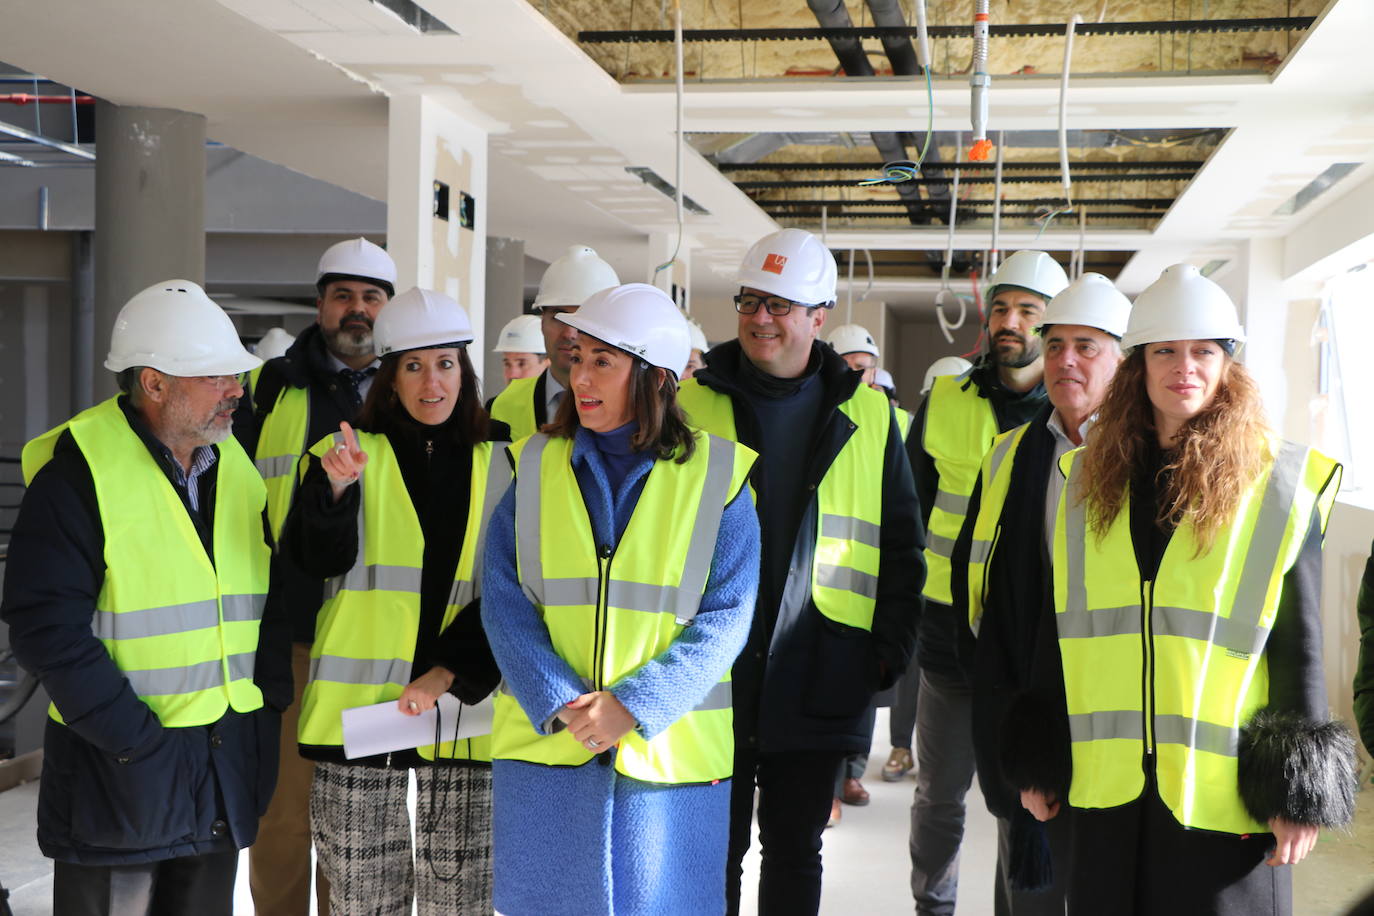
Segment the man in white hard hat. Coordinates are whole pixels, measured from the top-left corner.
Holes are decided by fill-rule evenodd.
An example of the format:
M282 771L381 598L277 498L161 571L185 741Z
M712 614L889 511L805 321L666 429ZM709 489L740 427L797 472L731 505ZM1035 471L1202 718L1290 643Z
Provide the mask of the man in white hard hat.
M906 668L914 639L921 579L919 516L907 461L890 404L817 337L835 300L836 264L821 241L803 230L785 229L763 238L748 251L739 271L738 339L716 346L706 356L707 366L681 387L680 401L693 423L716 435L735 439L761 453L751 480L756 490L763 543L759 591L751 634L733 670L735 752L726 911L739 912L743 858L750 844L756 787L762 854L758 913L797 916L818 912L821 887L820 839L830 813L835 776L844 756L867 750L873 725L872 697Z
M862 384L872 385L880 356L879 349L871 334L860 325L850 324L837 327L825 339L852 369L863 373Z
M504 325L494 351L502 354L503 376L506 382L536 377L549 366L541 325L541 319L538 315L522 314Z
M1065 720L1062 680L1038 683L1038 675L1060 670L1053 605L1041 599L1049 593L1055 512L1065 480L1058 470L1059 457L1082 444L1122 359L1120 340L1127 326L1131 303L1105 276L1087 272L1054 297L1043 314L1041 328L1048 402L1029 422L999 436L984 459L952 557L954 606L968 608L968 624L959 626L973 690L973 740L980 786L999 827L997 911L1023 915L1064 914L1072 825L1067 805L1043 826L1024 809L1003 762L1017 760L1010 722L1047 718L1034 713L1035 708L1059 708L1054 721ZM1054 876L1030 866L1046 856L1012 856L1012 848L1048 848ZM1012 862L1022 863L1018 874L1012 874Z
M703 330L698 322L688 317L687 322L691 347L688 362L681 375L681 380L689 379L699 370L705 366L704 356L710 347Z
M128 301L117 317L105 367L117 373L121 393L26 444L22 459L27 488L13 533L0 613L19 663L37 674L51 699L37 814L39 846L54 861L53 912L65 914L194 913L230 915L239 850L253 843L275 776L279 714L291 701L286 622L264 613L271 552L265 517L266 491L252 461L231 435L231 415L243 391L237 376L260 364L242 345L229 318L195 283L176 279L149 287Z
M868 330L858 324L846 324L837 327L827 335L826 341L841 357L851 369L862 373L862 383L873 387L880 351ZM829 822L831 826L839 822L841 812L839 802L855 806L864 806L870 803L870 796L860 781L867 767L868 752L846 755L836 780L835 797ZM901 428L901 421L898 417L899 433L904 437L906 430Z
M587 245L572 245L566 254L550 264L543 275L533 307L539 315L549 366L533 378L514 380L490 403L491 416L507 424L515 441L530 435L556 416L557 407L569 384L573 342L577 337L577 329L555 319L558 314L573 312L596 291L620 285L616 271Z
M916 489L927 524L925 598L917 657L921 672L916 731L917 786L913 806L910 842L912 890L918 914L953 914L958 880L958 854L963 835L965 796L972 783L975 767L970 729L972 689L958 660L955 636L967 610L953 605L950 558L983 457L996 435L1029 421L1046 402L1040 341L1034 333L1048 302L1069 284L1063 269L1045 252L1019 251L1008 257L989 279L987 289L986 352L966 375L937 377L916 414L908 447Z
M322 254L316 271L317 321L300 335L282 357L270 360L251 379L251 398L245 397L236 416L235 435L253 458L268 487L268 512L274 539L279 537L298 481L297 466L301 455L316 442L356 416L378 366L371 331L378 312L394 293L397 274L395 263L382 248L361 237L333 244ZM315 617L322 600L321 584L279 553L275 560L280 585L272 594L292 623L296 701L283 719L278 790L263 822L260 841L250 851L250 880L257 916L305 916L309 909L312 867L308 800L315 765L295 752L301 693L308 678L310 649L315 634ZM321 870L315 869L320 910L327 908L328 886Z

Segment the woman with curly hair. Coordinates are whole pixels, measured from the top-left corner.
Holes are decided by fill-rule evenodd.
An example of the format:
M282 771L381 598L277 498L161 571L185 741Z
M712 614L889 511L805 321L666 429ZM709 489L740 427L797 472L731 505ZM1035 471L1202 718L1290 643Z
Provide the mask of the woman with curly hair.
M1315 450L1275 438L1266 424L1257 385L1233 356L1242 332L1234 305L1221 289L1189 265L1175 265L1137 299L1122 344L1130 352L1116 375L1084 448L1065 457L1067 479L1054 533L1053 596L1067 718L1059 753L1028 755L1049 765L1013 767L1026 808L1045 821L1065 802L1078 810L1068 902L1070 913L1157 914L1207 913L1290 914L1292 869L1315 845L1319 828L1345 824L1353 813L1354 743L1343 725L1330 721L1322 671L1319 603L1322 537L1339 483L1340 465Z

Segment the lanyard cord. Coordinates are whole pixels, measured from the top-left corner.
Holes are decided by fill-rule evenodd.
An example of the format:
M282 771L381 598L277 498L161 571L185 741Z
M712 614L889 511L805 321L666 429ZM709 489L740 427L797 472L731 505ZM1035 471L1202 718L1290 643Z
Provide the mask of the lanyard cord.
M430 768L434 771L430 789L430 800L428 816L421 828L423 832L430 834L436 833L446 809L454 766L441 766L442 709L436 701L435 710L435 732L434 737L435 759ZM469 833L466 827L472 804L472 779L464 779L463 805L464 825L455 853L457 858L457 867L451 875L440 874L433 861L433 841L427 844L425 858L433 876L440 882L449 882L457 879L461 873L462 867L469 857ZM457 760L456 749L463 705L460 703L453 727L453 737L450 761ZM444 771L444 794L443 809L436 808L439 771Z

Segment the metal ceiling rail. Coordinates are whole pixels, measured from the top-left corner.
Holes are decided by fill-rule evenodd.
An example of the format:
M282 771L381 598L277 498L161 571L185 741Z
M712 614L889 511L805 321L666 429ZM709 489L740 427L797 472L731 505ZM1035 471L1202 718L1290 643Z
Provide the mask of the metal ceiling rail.
M1107 220L1143 220L1160 218L1166 215L1167 210L1151 210L1126 213L1107 213L1095 211L1089 216L1090 221ZM827 209L827 218L832 221L839 219L900 219L908 222L908 217L904 214L889 211L881 212L851 212L837 213ZM796 219L802 217L821 218L822 209L795 211L773 211L765 207L764 211L767 215L783 219ZM1034 217L1043 215L1037 211L1009 211L1005 205L1002 212L1004 217L1008 215ZM991 208L987 206L982 214L975 212L967 215L969 219L982 217L991 218ZM960 212L965 214L966 207L961 205Z
M880 173L884 166L882 162L813 162L778 161L780 162L720 163L715 166L722 172L753 171L856 171ZM1074 162L1071 167L1074 172L1115 171L1138 169L1157 171L1174 169L1194 171L1204 164L1202 160L1110 162ZM1025 171L1054 171L1057 177L1060 166L1058 161L1022 160L1002 163L1004 172ZM943 161L927 166L930 171L958 169L962 171L993 170L995 162L955 162Z
M1076 27L1077 35L1147 35L1290 31L1305 31L1315 22L1316 16L1085 23ZM915 38L919 35L917 27L880 27L830 28L710 29L683 30L683 42L832 40ZM587 30L578 32L578 41L587 44L624 43L673 43L673 30ZM1065 25L1057 23L1043 24L994 24L989 27L990 38L1062 36ZM971 24L926 27L930 38L969 38L973 32Z
M759 200L754 203L767 207L818 207L822 206L842 208L861 207L902 207L906 201L881 199L837 199ZM1090 207L1113 206L1127 206L1153 208L1166 208L1173 205L1175 198L1077 198L1073 201L1075 205ZM1020 206L1061 207L1064 203L1063 198L1035 198L1031 199L1011 199L1004 201L1004 206ZM970 201L966 204L961 201L960 206L977 206L980 202Z
M734 182L737 188L748 190L803 188L853 188L858 185L853 179L804 179L800 180L755 180ZM1129 173L1113 174L1101 173L1074 177L1075 182L1090 184L1112 182L1167 181L1186 181L1192 178L1192 174L1176 173ZM1059 174L1040 176L1002 176L1002 184L1059 184L1061 180ZM921 185L946 185L952 183L952 178L940 177L923 177L905 182ZM961 177L960 184L995 184L995 177Z
M54 139L5 122L0 121L0 134L4 134L61 151L85 160L94 161L96 157L94 153L79 146Z

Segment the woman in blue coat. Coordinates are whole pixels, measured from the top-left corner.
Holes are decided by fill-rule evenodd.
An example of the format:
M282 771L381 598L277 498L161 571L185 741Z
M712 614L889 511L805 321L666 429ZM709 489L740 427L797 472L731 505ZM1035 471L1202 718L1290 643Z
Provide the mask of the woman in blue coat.
M691 349L685 321L666 294L643 283L597 292L576 312L557 316L580 332L573 346L571 385L552 424L510 448L516 480L492 516L485 560L483 620L504 679L493 732L494 905L502 914L720 913L723 909L733 747L729 671L745 640L752 617L759 558L759 525L744 482L755 455L740 445L688 428L676 403L676 379Z

